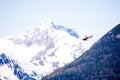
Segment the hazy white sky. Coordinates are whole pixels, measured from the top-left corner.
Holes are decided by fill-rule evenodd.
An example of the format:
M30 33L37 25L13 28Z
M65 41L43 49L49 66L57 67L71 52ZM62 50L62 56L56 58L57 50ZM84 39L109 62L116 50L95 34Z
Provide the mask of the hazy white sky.
M44 19L52 19L55 24L60 24L67 27L71 27L78 31L82 37L85 35L93 34L94 38L90 40L95 41L98 39L104 34L111 29L120 22L120 0L0 0L0 37L8 36L9 35L14 34L18 34L32 28L39 26L40 22Z

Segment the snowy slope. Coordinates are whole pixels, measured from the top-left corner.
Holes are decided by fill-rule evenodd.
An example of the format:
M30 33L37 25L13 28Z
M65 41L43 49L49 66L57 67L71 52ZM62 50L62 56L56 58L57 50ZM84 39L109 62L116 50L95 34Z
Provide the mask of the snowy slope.
M7 56L5 55L7 54L1 53L0 56L0 80L34 80L38 79L39 75L38 77L38 74L31 70L31 72L28 72L23 69L20 65L19 63L18 65L18 62L12 59Z
M48 74L48 73L53 71L53 70L63 66L68 63L69 63L80 56L83 52L87 50L91 45L89 42L85 41L85 42L81 40L79 35L72 29L63 27L64 26L59 25L55 25L51 20L47 19L48 20L44 20L39 27L33 29L25 32L19 35L14 35L0 39L0 51L1 53L5 53L9 56L13 58L18 61L21 65L26 71L30 71L35 69L41 71L38 71L40 75L41 74ZM31 70L31 66L32 64L32 68L34 67L34 69L32 69ZM36 69L37 67L39 69Z
M7 65L3 65L5 66L0 66L0 72L1 70L0 75L0 79L3 80L17 80L19 79L15 76L14 76L13 72L10 68L9 69Z

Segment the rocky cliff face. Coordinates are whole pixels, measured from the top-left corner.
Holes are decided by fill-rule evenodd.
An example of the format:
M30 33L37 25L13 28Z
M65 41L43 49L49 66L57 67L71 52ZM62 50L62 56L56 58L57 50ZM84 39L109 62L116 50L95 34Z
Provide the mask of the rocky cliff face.
M1 54L0 55L0 80L36 80L34 77L38 75L34 72L33 72L30 74L25 72L21 67L16 61L11 59L3 53Z

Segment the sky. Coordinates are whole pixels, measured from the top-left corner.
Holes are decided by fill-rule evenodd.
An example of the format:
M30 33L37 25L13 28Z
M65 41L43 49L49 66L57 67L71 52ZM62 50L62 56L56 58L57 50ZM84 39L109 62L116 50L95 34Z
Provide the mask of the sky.
M0 0L0 38L8 36L12 34L19 34L29 29L31 29L35 27L38 27L43 20L46 19L51 19L54 23L56 25L63 25L63 26L72 28L77 31L80 35L81 39L82 38L86 35L93 35L93 39L89 39L93 42L95 42L107 32L113 28L115 26L120 23L120 0Z

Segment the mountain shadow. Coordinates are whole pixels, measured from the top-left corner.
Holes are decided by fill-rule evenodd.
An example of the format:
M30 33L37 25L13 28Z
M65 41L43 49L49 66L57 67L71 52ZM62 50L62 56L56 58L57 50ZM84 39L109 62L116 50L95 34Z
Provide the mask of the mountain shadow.
M106 34L100 39L87 51L81 56L71 63L61 68L56 70L52 73L42 78L44 79L41 80L120 80L120 24L119 24L116 26Z

